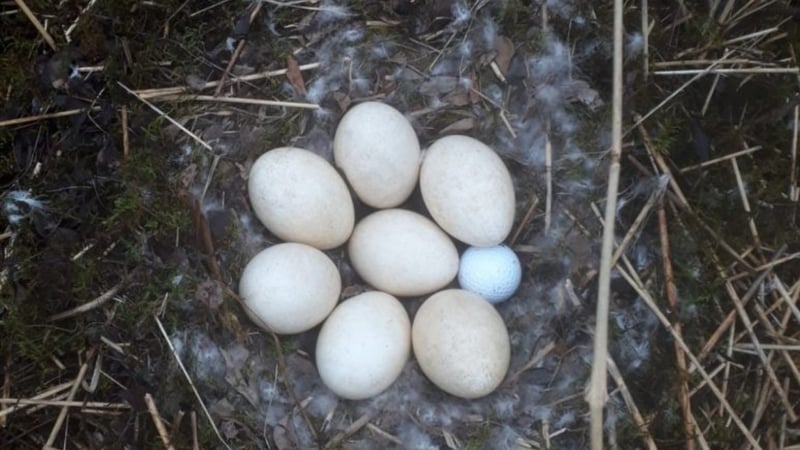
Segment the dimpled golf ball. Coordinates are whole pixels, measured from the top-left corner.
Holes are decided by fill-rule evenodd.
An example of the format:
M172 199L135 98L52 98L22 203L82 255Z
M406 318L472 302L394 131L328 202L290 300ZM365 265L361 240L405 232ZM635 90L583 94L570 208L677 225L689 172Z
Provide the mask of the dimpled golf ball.
M504 244L490 247L469 247L464 253L461 258L458 276L459 285L464 289L476 293L491 303L500 303L510 298L521 284L521 266L519 260L513 250Z

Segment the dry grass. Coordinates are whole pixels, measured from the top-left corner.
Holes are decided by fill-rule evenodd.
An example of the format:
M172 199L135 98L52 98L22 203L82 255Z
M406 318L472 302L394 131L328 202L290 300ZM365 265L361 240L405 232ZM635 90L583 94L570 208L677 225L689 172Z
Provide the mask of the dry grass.
M115 48L76 74L99 89L83 90L60 71L35 87L10 81L0 88L9 103L48 99L42 109L8 108L0 119L3 143L16 152L30 141L31 161L3 160L3 174L12 173L0 199L17 190L49 194L97 189L96 212L85 219L92 233L75 224L76 236L55 248L52 232L80 220L69 196L47 207L66 212L54 225L29 210L22 228L3 216L0 333L0 444L14 448L101 448L126 443L148 448L273 447L301 446L306 435L318 448L348 448L352 440L404 447L397 418L384 411L344 403L318 418L309 412L314 394L296 391L292 364L310 359L300 339L257 336L243 314L234 291L243 246L217 234L206 207L209 196L245 209L242 190L229 187L240 181L251 158L265 146L279 146L321 122L312 111L342 112L351 101L390 98L405 105L428 141L447 129L515 142L525 133L510 88L496 96L487 87L512 83L496 48L481 63L459 68L475 85L434 92L441 106L420 95L417 89L437 89L451 80L434 70L464 42L480 14L492 9L519 51L537 52L542 44L528 30L561 33L573 48L581 38L570 20L554 18L550 10L513 1L496 10L485 1L466 2L470 17L463 28L420 26L443 12L436 9L406 16L384 5L346 23L372 36L402 37L403 60L372 68L369 95L342 88L318 101L304 101L307 88L324 77L331 61L296 61L324 44L331 30L308 26L328 6L303 0L296 2L258 2L240 12L224 2L169 2L167 11L149 3L136 10L152 29L138 31L181 49L163 69L165 55L138 47L131 29L111 36ZM788 0L712 1L703 6L645 1L618 9L628 31L641 27L643 50L638 61L615 60L629 77L614 76L614 146L601 167L610 170L605 216L596 202L590 205L594 216L569 210L578 206L556 198L569 178L557 155L563 142L548 119L544 128L542 168L509 161L523 193L511 242L531 268L542 255L537 237L555 233L560 209L584 242L604 242L601 265L571 270L557 284L559 317L579 313L599 297L591 399L593 428L581 420L555 430L548 417L515 429L517 448L566 448L570 445L624 448L796 448L800 373L796 352L800 351L800 237L797 153L800 118L796 9ZM208 330L222 341L269 349L261 354L291 407L280 420L254 424L221 409L220 396L172 343L184 328ZM51 22L40 3L19 1L2 7L3 17L25 17L14 23L39 52L51 56L87 24L109 19L131 7L78 1ZM668 372L668 386L654 387L635 370L624 370L613 344L621 331L607 320L608 310L624 309L623 292L646 305L662 326L648 373ZM534 379L533 372L554 366L547 388L583 344L577 339L593 320L584 313L585 323L538 341L512 370L502 389L512 392ZM462 415L452 427L424 428L442 448L492 448L493 426L516 428L519 417L502 422L487 413ZM69 128L95 142L98 129L123 149L120 159L105 169L98 149L69 168L60 143L69 139ZM213 29L220 41L238 14L237 25L260 30L246 34L218 65L196 26L224 9L231 20ZM204 153L181 167L149 147L166 140L173 146L201 146ZM658 187L618 208L617 175L626 187L657 178ZM614 28L612 11L583 4L608 42ZM654 237L656 259L635 260L642 236ZM577 389L552 403L588 413ZM217 295L222 306L184 308L177 302ZM351 75L341 83L353 86L354 58L345 54L334 61ZM259 29L268 15L282 26L280 39ZM606 88L609 68L582 69ZM191 82L176 73L190 65L204 76ZM82 184L72 172L98 171L92 182ZM406 85L394 75L398 67L418 78ZM422 425L421 416L404 411L403 421ZM250 393L227 378L223 390ZM253 129L254 142L230 144ZM63 268L67 285L49 284ZM101 183L116 176L122 181L111 190ZM175 280L178 275L192 280L188 289ZM577 106L587 123L597 118ZM604 422L602 414L625 419ZM268 58L253 51L267 47ZM349 290L361 287L350 277ZM609 128L604 116L597 128ZM347 266L340 251L334 258ZM70 184L52 182L66 176Z

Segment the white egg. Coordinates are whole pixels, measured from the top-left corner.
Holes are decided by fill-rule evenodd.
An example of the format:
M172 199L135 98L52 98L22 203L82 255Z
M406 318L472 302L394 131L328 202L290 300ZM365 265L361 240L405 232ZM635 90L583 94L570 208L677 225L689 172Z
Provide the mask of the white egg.
M333 312L323 326L317 339L316 352L317 367L321 378L325 385L340 397L355 400L369 398L385 390L397 379L409 357L411 345L410 336L411 325L406 311L397 299L385 293L373 291L358 295L342 302Z
M294 334L309 330L323 321L335 307L341 292L341 280L339 272L332 260L319 250L308 245L296 243L284 243L269 247L256 255L246 266L239 281L239 294L244 303L246 313L258 325L279 334Z
M439 388L452 395L467 399L483 397L496 389L505 377L510 363L510 344L508 332L501 317L494 307L475 293L459 289L451 289L436 293L425 301L415 315L412 327L412 344L414 354L423 373Z
M464 289L478 294L491 303L498 303L506 300L511 297L518 288L521 281L521 266L519 260L513 250L504 244L490 247L470 247L462 254L460 264L458 276L459 285Z
M349 257L356 272L368 283L377 289L398 296L413 296L431 293L445 286L455 278L458 270L459 259L457 250L451 239L432 221L417 213L400 209L389 209L372 213L356 225L348 246Z
M501 158L490 148L476 139L465 136L453 135L436 140L425 152L420 173L420 187L424 202L434 220L449 234L462 242L475 246L492 246L501 243L511 231L515 212L515 194L511 176Z
M356 194L365 204L377 208L388 208L396 206L406 200L415 187L418 179L420 159L420 144L412 126L402 113L390 106L379 102L366 102L353 107L345 114L337 127L333 145L335 164L341 168Z
M341 246L349 237L354 225L354 207L347 185L331 164L321 157L309 151L297 148L281 147L267 152L257 159L251 169L248 182L248 192L254 212L267 229L283 240L304 243L323 250Z

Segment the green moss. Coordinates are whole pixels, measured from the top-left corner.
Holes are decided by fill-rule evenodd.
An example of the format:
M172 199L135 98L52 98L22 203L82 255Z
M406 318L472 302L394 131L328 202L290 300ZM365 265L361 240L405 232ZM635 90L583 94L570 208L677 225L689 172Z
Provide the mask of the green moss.
M464 444L465 448L469 450L479 450L487 448L490 444L492 427L489 422L484 422L470 430L472 431L466 436Z

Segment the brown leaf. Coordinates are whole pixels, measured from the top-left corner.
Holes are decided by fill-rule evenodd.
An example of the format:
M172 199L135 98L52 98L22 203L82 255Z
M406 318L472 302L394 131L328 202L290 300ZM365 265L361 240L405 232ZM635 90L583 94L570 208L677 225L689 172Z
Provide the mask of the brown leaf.
M475 104L480 101L480 95L478 94L479 86L476 74L474 70L471 73L471 89L469 90L469 94L471 103Z
M206 280L197 286L194 297L197 302L210 309L215 310L224 302L223 291L218 282L213 280Z
M499 36L495 41L495 45L496 55L494 60L503 75L507 74L510 63L514 55L515 51L513 43L508 37L503 36Z
M346 94L342 92L337 91L333 93L334 100L335 99L339 106L341 111L343 112L347 110L352 102L351 98Z
M434 96L451 92L458 86L458 78L451 76L435 76L425 81L418 85L418 92L424 95L429 95Z
M306 95L306 91L304 79L299 68L298 62L293 56L289 55L287 58L287 77L291 83L294 89L297 94L302 96Z
M475 120L470 117L458 120L452 123L440 131L440 134L457 133L462 133L471 130L475 127Z
M470 102L469 94L465 91L463 92L454 92L446 96L444 99L445 102L453 106L459 107L468 105Z
M255 384L247 381L242 373L242 369L245 365L250 353L244 347L238 346L228 350L221 348L219 350L225 361L226 369L225 381L248 401L252 406L257 407L259 400L259 395Z

